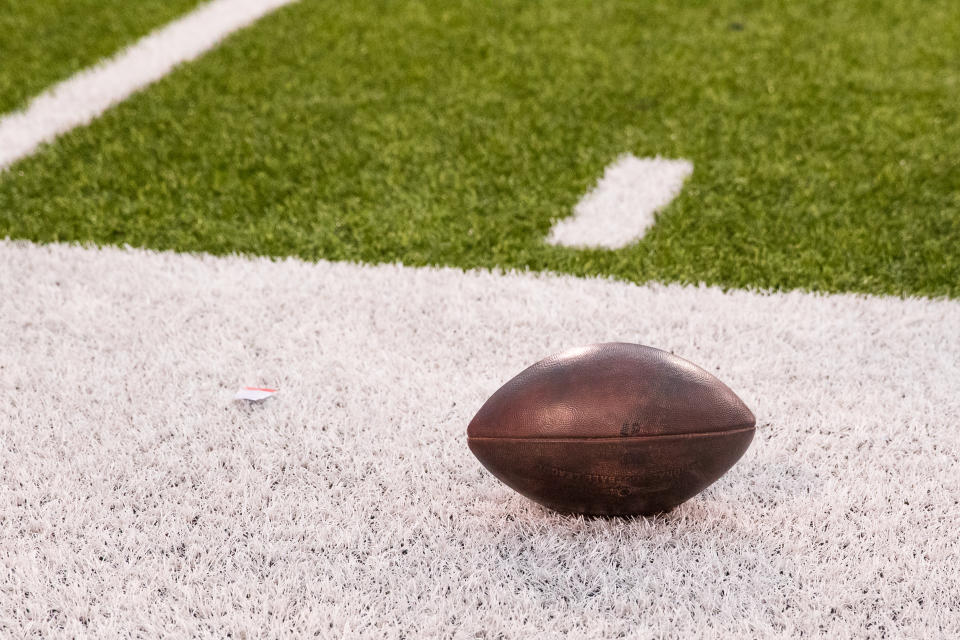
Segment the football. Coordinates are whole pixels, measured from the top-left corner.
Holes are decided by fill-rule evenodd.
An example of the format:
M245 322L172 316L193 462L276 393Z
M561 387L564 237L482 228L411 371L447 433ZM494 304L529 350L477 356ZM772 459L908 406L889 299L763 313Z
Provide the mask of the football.
M495 477L521 494L556 511L596 515L646 515L665 512L694 496L719 478L744 454L754 436L755 416L732 390L705 370L677 356L652 347L626 343L604 343L574 349L540 360L507 382L486 401L467 427L469 449Z

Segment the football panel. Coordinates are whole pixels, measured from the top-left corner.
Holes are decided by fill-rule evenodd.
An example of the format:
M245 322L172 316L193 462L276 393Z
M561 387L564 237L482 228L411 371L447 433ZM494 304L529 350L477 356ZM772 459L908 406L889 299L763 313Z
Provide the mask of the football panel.
M688 361L656 348L626 343L604 343L573 349L541 360L507 382L486 401L468 426L468 435L474 437L584 437L647 436L721 431L754 426L754 416L730 388L707 371Z
M697 494L718 479L743 455L753 438L754 428L692 436L684 435L634 438L544 439L468 438L469 447L485 467L504 483L528 498L557 511L599 515L646 515L668 511Z

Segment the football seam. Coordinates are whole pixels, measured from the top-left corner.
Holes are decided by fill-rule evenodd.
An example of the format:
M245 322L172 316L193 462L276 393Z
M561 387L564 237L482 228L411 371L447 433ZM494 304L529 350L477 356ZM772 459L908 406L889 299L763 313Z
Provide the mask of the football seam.
M717 431L673 434L661 434L638 436L622 436L618 435L602 436L570 436L548 437L531 436L527 437L472 436L468 435L468 441L533 441L545 443L553 443L613 440L624 441L634 441L655 440L669 438L694 438L716 436L740 433L756 430L755 424Z

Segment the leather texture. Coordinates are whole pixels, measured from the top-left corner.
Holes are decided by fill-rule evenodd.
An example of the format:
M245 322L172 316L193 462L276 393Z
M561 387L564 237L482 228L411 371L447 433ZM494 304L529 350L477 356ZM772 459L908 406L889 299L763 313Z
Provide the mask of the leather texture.
M508 486L541 504L560 511L601 515L650 514L669 510L698 493L726 472L744 454L754 435L755 417L733 391L711 374L681 358L655 348L627 343L604 343L575 349L542 360L514 377L489 398L468 426L468 446L484 466Z

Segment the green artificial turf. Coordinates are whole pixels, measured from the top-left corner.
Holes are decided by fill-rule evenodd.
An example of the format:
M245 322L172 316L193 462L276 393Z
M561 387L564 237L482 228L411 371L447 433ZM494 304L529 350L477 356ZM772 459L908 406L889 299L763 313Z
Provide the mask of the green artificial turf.
M629 279L712 283L724 286L960 296L960 15L956 0L903 3L838 0L800 3L717 0L684 3L581 1L299 3L268 17L208 55L0 176L0 234L40 241L90 241L165 249L378 262L534 268ZM696 172L641 242L618 251L581 251L545 245L543 240L554 220L564 217L616 157L623 153L690 159Z
M199 0L0 0L0 114L23 106L28 99L53 83L59 81L107 56L196 5Z

